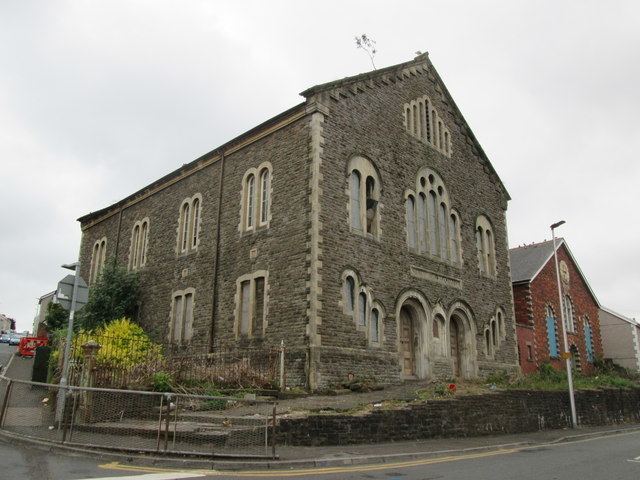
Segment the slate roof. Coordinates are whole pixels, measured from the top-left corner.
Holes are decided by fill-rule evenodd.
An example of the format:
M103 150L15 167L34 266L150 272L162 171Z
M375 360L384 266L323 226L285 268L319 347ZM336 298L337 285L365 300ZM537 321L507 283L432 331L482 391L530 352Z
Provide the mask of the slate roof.
M532 280L553 255L553 240L533 244L509 249L512 283L518 283ZM557 249L564 243L563 237L556 240Z

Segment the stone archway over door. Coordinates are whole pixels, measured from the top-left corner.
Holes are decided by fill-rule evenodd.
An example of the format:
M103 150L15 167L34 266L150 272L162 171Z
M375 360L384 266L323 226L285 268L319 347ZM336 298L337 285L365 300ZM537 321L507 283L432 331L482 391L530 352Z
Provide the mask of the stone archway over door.
M426 302L413 292L407 292L400 298L396 308L399 362L401 371L401 378L406 379L418 378L423 379L429 375L429 365L427 347L429 339L428 332L428 320Z
M457 309L451 315L449 319L449 340L452 372L455 377L466 379L470 379L477 376L476 334L473 321L469 314L462 310Z

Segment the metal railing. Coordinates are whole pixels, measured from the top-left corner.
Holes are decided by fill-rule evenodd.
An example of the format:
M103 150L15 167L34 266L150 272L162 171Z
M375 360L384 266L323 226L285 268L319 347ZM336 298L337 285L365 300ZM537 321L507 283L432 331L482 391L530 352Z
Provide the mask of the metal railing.
M65 408L60 422L56 423L55 416L59 385L17 380L0 376L0 429L20 436L73 446L145 453L210 457L276 458L276 437L277 419L276 402L263 399L151 392L70 386L66 388Z

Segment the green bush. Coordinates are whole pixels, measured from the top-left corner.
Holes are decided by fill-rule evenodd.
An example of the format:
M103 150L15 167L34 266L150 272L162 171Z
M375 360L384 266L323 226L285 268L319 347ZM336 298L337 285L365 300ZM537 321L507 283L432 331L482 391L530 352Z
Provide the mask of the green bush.
M152 381L152 387L154 391L159 392L171 392L173 389L173 378L169 373L162 371L153 374Z

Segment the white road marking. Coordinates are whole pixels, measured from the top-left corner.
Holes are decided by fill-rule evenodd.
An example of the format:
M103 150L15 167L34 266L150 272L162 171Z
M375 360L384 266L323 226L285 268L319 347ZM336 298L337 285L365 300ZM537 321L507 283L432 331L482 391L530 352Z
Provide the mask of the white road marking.
M206 476L202 473L190 472L168 472L166 473L155 473L138 475L122 476L116 476L81 479L84 480L172 480L201 477Z

